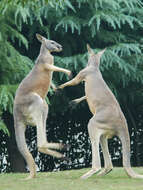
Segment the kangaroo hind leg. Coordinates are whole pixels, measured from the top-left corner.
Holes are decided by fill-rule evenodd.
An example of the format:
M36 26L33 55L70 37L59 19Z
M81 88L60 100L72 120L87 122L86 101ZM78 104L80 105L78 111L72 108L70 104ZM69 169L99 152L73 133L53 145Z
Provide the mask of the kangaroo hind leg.
M108 147L108 143L107 139L103 134L100 139L100 143L102 148L104 160L104 169L96 175L101 176L103 176L111 172L113 168L112 162L110 156Z
M48 111L48 107L45 101L40 105L38 107L38 111L37 109L34 115L36 123L37 129L37 138L38 150L43 153L50 155L54 157L60 158L64 159L64 155L56 151L52 150L49 149L61 149L65 146L63 144L59 143L48 143L46 135L46 122Z
M98 129L99 123L97 123L94 117L92 118L91 118L88 124L88 128L89 136L91 141L92 149L92 169L88 172L86 173L82 176L81 177L82 179L86 179L93 175L93 174L97 174L101 169L101 163L100 159L99 146L100 138L102 134L102 130Z
M65 149L69 148L69 146L61 143L48 143L46 139L46 144L47 148L51 149L55 149L59 150L63 149L67 150ZM44 99L43 107L42 118L43 122L44 132L46 135L46 122L48 114L48 106L45 100Z

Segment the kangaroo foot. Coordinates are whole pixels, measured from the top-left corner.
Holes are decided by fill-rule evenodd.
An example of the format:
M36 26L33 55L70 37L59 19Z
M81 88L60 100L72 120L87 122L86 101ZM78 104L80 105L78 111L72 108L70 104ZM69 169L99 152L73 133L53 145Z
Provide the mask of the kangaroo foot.
M69 150L71 147L71 145L67 144L62 144L61 149L64 150Z
M30 175L27 177L23 179L20 179L25 181L27 180L30 180L36 177L36 173L35 175Z
M82 176L79 178L83 179L86 179L90 177L94 174L98 174L96 173L100 172L101 169L92 169L86 173Z
M109 173L114 169L112 168L104 168L104 169L100 171L97 175L99 176L103 176L108 174Z
M65 156L64 156L60 158L57 158L62 161L71 161L70 158L69 158Z

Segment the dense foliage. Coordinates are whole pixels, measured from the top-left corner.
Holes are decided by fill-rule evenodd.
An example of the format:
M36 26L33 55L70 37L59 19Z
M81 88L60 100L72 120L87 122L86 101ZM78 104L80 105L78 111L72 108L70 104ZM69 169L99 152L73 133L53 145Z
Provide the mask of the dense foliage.
M60 54L55 54L55 64L72 70L74 76L87 64L86 43L90 44L96 52L100 49L107 48L105 54L102 58L101 63L101 70L106 81L118 99L129 124L129 129L132 140L132 162L136 165L140 165L143 158L141 150L143 132L142 125L143 120L142 117L143 93L142 89L143 77L143 65L142 67L143 57L142 55L143 41L142 33L143 29L143 14L142 1L138 0L109 0L70 0L30 0L32 1L25 0L21 1L17 0L1 0L0 3L0 89L0 109L1 149L1 162L6 157L9 162L10 156L7 157L7 149L9 150L10 143L13 139L13 121L11 115L15 91L19 83L29 71L32 67L39 52L40 45L34 34L39 33L62 44L65 50ZM61 162L60 167L67 168L89 166L91 159L90 147L87 132L87 122L91 116L85 102L75 108L74 110L67 106L69 101L74 98L84 95L83 83L75 87L71 87L64 89L59 95L55 95L51 90L48 96L50 103L50 110L47 125L47 130L48 140L53 141L61 141L72 144L72 149L67 153L71 158L71 162L67 165ZM28 128L27 139L28 143L33 142L30 148L36 158L37 163L42 171L59 167L58 162L52 162L53 158L40 154L37 155L35 143L36 139L35 129ZM119 142L116 138L109 143L116 148L110 150L114 162L119 165L119 160L121 157L121 150ZM53 79L55 84L60 84L69 79L61 73L55 73ZM50 166L46 163L49 158ZM9 134L9 137L4 134Z

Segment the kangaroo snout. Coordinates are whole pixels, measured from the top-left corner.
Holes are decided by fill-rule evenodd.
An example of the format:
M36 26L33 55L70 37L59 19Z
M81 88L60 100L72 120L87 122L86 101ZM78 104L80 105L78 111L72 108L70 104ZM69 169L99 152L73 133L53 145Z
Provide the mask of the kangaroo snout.
M56 48L58 52L62 51L63 49L61 45L59 44L55 46L57 47Z

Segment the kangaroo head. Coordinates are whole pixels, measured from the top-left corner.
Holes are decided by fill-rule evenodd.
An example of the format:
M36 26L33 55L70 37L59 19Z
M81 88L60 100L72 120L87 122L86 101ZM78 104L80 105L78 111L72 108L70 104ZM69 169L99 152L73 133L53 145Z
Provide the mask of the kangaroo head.
M88 56L89 54L88 62L88 66L92 66L99 67L100 61L101 56L102 56L106 49L106 48L96 54L94 52L89 45L90 44L87 44Z
M37 39L42 43L43 47L44 47L51 52L58 52L62 51L62 46L56 42L52 40L49 40L45 38L39 34L36 34Z

